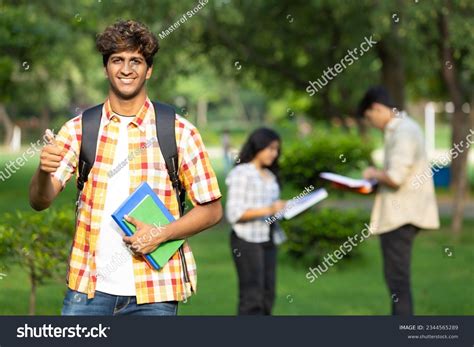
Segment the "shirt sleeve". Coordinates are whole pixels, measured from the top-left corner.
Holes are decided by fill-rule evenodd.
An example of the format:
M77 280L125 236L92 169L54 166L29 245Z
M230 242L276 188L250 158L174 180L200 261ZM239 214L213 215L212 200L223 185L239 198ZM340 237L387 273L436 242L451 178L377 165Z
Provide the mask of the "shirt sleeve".
M409 175L411 169L415 162L417 150L417 134L413 132L399 132L394 135L393 143L388 152L386 172L392 181L398 185L403 184Z
M193 205L206 203L220 198L221 194L216 176L209 159L205 146L197 129L189 123L188 128L183 134L183 137L180 142L182 157L180 172L180 177L186 191Z
M228 186L226 206L226 217L230 224L234 224L238 221L248 208L248 203L247 205L245 199L249 184L249 179L242 170L241 171L238 166L230 172L226 180L226 185Z
M64 151L64 155L57 170L53 173L51 175L59 181L63 189L76 170L79 154L79 143L77 139L77 133L78 121L80 124L80 119L76 117L64 124L55 138L56 143L59 148Z

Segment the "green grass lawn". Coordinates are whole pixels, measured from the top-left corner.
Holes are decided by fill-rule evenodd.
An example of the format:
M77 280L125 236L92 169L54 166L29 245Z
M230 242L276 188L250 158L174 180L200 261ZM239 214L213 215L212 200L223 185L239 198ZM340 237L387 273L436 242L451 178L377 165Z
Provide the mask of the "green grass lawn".
M350 262L341 261L312 284L305 277L307 266L295 264L280 251L277 278L277 296L274 314L281 315L382 315L389 314L389 296L383 281L380 249L378 240L374 237L358 247L362 248L359 256ZM468 315L474 313L474 298L472 292L474 285L474 272L473 235L469 232L474 226L472 222L467 225L461 238L457 240L444 228L435 232L424 232L416 239L413 257L413 291L415 302L415 312L419 315ZM198 293L180 306L179 315L232 315L236 313L237 297L237 280L229 245L228 224L222 223L217 227L196 236L190 240L198 266ZM26 273L16 266L10 270L0 283L0 314L28 314L29 283ZM37 302L37 314L51 315L59 314L66 286L62 281L49 283L39 288ZM453 251L453 257L449 257L443 252L444 246L449 246Z
M283 252L279 252L277 279L277 295L274 314L281 315L385 315L390 313L390 299L383 280L380 248L378 238L372 238L361 244L359 256L350 261L342 260L312 284L305 278L308 266L293 263ZM449 230L449 220L443 220L443 227L437 231L423 232L416 238L413 255L413 289L416 315L474 315L474 295L472 291L474 284L474 221L467 221L460 237L454 237ZM237 301L237 280L229 243L229 225L223 222L217 226L194 237L190 240L198 265L198 290L196 295L180 305L179 315L232 315L236 313ZM0 271L6 274L0 281L0 314L28 314L29 281L26 274L20 267L13 267L6 271L0 267ZM0 182L0 214L6 211L29 208L27 189L30 178L37 164L37 159L33 159L7 182ZM38 289L37 304L37 314L51 315L59 313L66 288L63 280L49 282ZM54 205L70 204L72 209L75 189L72 181ZM444 251L445 246L453 250L453 257L448 257ZM13 158L2 156L0 160L0 168L4 168L4 161ZM220 174L219 181L223 189L223 178ZM216 163L216 169L220 170L220 163Z

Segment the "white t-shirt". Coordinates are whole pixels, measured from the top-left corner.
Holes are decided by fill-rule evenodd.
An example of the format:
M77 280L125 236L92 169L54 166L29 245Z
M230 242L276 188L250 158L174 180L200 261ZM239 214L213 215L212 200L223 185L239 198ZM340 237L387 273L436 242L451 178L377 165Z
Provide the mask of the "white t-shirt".
M135 296L136 292L133 269L132 253L125 245L122 239L124 235L122 231L112 218L111 215L122 203L129 195L130 182L128 156L129 152L128 147L128 134L127 127L134 117L120 116L119 131L112 169L114 173L108 180L105 203L98 240L96 254L97 281L96 290L114 295ZM125 165L117 170L113 169L120 167L125 160Z

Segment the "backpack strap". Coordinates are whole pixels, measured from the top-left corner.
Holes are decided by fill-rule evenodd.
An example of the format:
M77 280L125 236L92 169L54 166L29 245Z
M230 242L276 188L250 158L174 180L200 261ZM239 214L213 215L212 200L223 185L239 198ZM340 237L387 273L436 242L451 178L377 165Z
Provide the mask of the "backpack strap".
M82 190L95 161L97 142L102 113L103 104L99 104L84 111L81 118L82 130L82 135L78 167L78 171L77 186L78 192L81 192Z
M178 203L180 216L184 215L185 203L185 192L179 179L178 168L178 154L175 133L175 122L176 118L174 108L169 105L158 102L153 102L155 113L156 131L160 149L165 160L167 170L175 192ZM88 109L83 112L81 121L82 127L82 136L78 167L79 173L77 181L78 195L76 201L76 219L78 210L79 197L82 190L95 161L97 142L102 112L103 103ZM184 276L185 282L190 282L187 266L182 245L179 250L184 270Z
M155 111L155 116L157 136L161 152L164 158L169 176L173 187L175 191L179 207L180 216L184 215L185 203L185 192L179 179L178 166L178 155L175 132L175 123L176 119L175 115L175 111L172 106L159 102L154 101L153 104Z
M158 102L153 102L155 113L156 131L160 149L165 161L168 173L174 189L178 203L180 216L184 215L185 205L185 192L179 179L178 168L178 155L175 132L175 124L176 118L174 108L166 104ZM186 283L190 282L186 260L183 248L183 245L178 249L181 261L184 271L184 282Z
M179 179L178 166L178 156L175 133L175 109L169 105L159 102L153 102L155 112L156 130L161 152L165 160L167 170L178 201L180 215L184 215L185 199L185 192ZM80 152L78 166L78 173L77 186L78 192L81 192L91 170L94 165L97 147L97 142L102 112L103 104L99 104L84 111L81 118L82 130L82 135Z

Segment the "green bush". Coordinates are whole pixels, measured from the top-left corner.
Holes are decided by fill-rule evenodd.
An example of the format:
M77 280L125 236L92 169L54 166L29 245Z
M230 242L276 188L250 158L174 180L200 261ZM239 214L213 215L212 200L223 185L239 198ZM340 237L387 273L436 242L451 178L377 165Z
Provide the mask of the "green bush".
M289 182L299 187L306 187L319 181L319 173L326 171L349 175L366 167L371 161L371 153L373 149L373 144L364 139L359 135L348 133L335 129L329 132L315 131L311 138L289 144L285 143L283 147L283 152L280 160L281 174L282 181L286 183Z
M47 280L65 276L65 270L74 231L74 210L70 206L63 210L49 209L43 212L21 211L14 213L5 213L2 217L2 223L0 227L0 260L7 270L15 264L25 269L29 276L31 289L30 298L30 314L34 314L35 308L36 288Z
M319 178L320 173L326 171L352 176L360 175L360 170L370 165L373 144L364 139L359 135L331 128L330 132L316 131L312 134L312 138L284 145L280 164L282 181L285 185L289 183L299 191L308 186L313 185L318 189L323 183ZM306 213L282 224L289 238L284 247L291 257L303 262L309 266L320 262L326 254L338 248L346 241L348 236L355 235L364 229L364 223L369 222L366 214L359 211L340 211L336 209L322 209L312 213ZM344 194L339 191L329 190L330 195L336 194L349 198L351 193ZM356 254L358 250L354 249L349 256Z
M360 234L362 230L366 228L365 223L368 222L366 214L358 210L342 211L331 208L325 208L312 212L307 212L291 220L281 222L282 227L285 231L289 240L283 245L283 249L294 259L305 264L307 266L313 266L321 262L326 255L341 247L343 243L347 241L349 236ZM349 258L358 253L358 247L353 247L352 251L344 257Z

